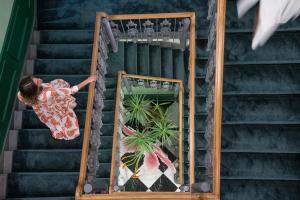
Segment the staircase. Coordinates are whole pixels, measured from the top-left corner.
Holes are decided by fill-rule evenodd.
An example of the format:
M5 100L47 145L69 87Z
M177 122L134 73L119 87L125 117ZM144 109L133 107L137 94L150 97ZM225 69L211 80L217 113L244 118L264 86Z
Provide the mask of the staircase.
M229 3L227 11L227 26L225 44L225 58L223 109L221 177L221 194L222 200L236 199L251 200L280 199L295 200L300 198L300 110L299 102L300 98L300 62L300 18L280 28L263 47L255 51L251 50L252 30L252 18L254 14L254 10L247 14L241 21L237 21L236 9Z
M255 51L251 51L251 37L252 23L251 12L238 22L234 0L227 0L227 7L224 86L222 148L221 177L221 200L281 199L295 200L300 198L300 120L300 107L298 103L300 99L300 54L300 23L299 19L285 26L262 48ZM40 43L37 48L37 57L34 68L34 74L47 82L61 77L73 85L88 77L90 67L95 11L103 11L111 14L126 13L146 13L196 11L197 25L196 100L195 132L196 152L196 182L203 181L205 172L204 155L205 105L205 64L207 59L205 50L207 25L207 2L189 0L129 1L68 0L70 1L51 0L38 2L38 26L40 33ZM7 199L64 200L73 199L78 178L81 153L82 135L73 141L57 141L52 138L48 129L40 123L32 110L28 108L23 111L22 129L18 132L18 149L14 152L12 173L8 175ZM116 71L121 70L138 74L179 78L184 80L185 92L188 86L187 55L178 50L143 44L120 42L118 53L109 55L105 105L100 151L99 181L104 185L108 183L110 168L116 81ZM75 110L82 130L85 120L87 87L75 95L78 105ZM188 182L188 145L187 118L185 117L185 179ZM187 94L185 95L185 116L188 116Z

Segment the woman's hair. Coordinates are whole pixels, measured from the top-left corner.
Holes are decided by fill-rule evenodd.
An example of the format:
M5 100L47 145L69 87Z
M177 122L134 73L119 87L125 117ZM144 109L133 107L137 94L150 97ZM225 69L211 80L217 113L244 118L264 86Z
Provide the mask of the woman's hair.
M23 78L20 83L19 85L19 89L22 96L25 100L30 102L31 103L37 102L36 101L38 96L42 88L36 84L35 83L32 78L32 76L28 76L24 78Z

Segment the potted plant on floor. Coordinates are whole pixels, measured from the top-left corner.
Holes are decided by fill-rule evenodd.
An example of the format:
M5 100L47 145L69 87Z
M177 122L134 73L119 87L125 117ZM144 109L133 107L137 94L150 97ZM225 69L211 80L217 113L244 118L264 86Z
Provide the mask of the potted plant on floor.
M171 145L176 138L178 126L170 120L167 114L167 108L170 104L169 102L160 104L158 102L154 103L153 101L148 99L143 95L134 94L128 97L124 103L125 110L124 115L125 121L125 125L123 125L122 130L125 136L122 142L124 149L132 154L123 158L123 166L129 166L134 165L134 177L138 177L140 163L142 160L142 164L150 172L158 168L160 164L159 160L168 166L174 174L176 172L176 168L166 154L160 147L167 145Z

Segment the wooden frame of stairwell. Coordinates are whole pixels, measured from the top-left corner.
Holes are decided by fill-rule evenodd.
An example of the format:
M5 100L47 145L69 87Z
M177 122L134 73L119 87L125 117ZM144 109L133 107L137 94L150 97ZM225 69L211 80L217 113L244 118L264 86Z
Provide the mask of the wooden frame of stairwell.
M213 193L199 193L183 192L179 193L171 192L112 192L108 194L83 194L83 188L86 178L87 162L89 143L94 94L95 83L91 83L89 87L87 105L87 111L84 131L80 172L78 183L75 194L76 200L107 199L107 200L130 199L140 199L144 200L161 199L167 200L168 199L188 200L195 199L219 199L220 189L220 133L215 135L214 148L213 152L214 158L214 164L218 167L214 167L213 176ZM190 167L189 172L191 186L195 181L195 174L194 170L195 166L194 159L195 161L195 146L194 144L195 138L194 134L195 130L195 123L194 119L195 109L195 69L196 49L196 45L195 41L196 37L196 20L194 12L170 13L148 14L113 15L109 15L103 12L97 12L96 17L91 66L91 75L96 75L97 56L99 47L100 27L100 22L101 18L106 17L111 20L142 19L153 19L176 18L190 18L189 43L189 103L190 107L189 114L189 135L190 145L189 150ZM216 91L219 95L214 98L222 97L222 89L219 88L222 84L223 71L216 73ZM223 50L219 50L216 57L217 63L216 71L223 67ZM225 0L218 0L218 8L224 9ZM217 47L224 48L224 40L217 40ZM220 127L215 129L221 131L221 125L220 121L216 120L216 125ZM217 13L223 15L223 19L225 16L225 10ZM217 38L223 32L217 32ZM222 108L222 104L218 104L218 108ZM218 20L218 23L224 21L224 20ZM220 120L222 118L215 118Z

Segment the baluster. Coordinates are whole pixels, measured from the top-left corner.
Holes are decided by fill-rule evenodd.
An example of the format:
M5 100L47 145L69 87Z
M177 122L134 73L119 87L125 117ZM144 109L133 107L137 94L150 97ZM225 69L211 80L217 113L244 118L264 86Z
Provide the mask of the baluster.
M150 20L145 20L147 21L143 24L144 28L144 35L149 43L151 43L153 39L154 35L154 31L155 33L153 26L154 26L154 22L153 24Z
M160 32L161 36L164 41L166 41L170 39L171 35L171 23L166 19L161 23L160 24L161 27Z
M137 24L135 24L131 19L126 25L128 30L127 31L128 37L130 40L131 38L133 42L136 43L138 38L138 35Z

